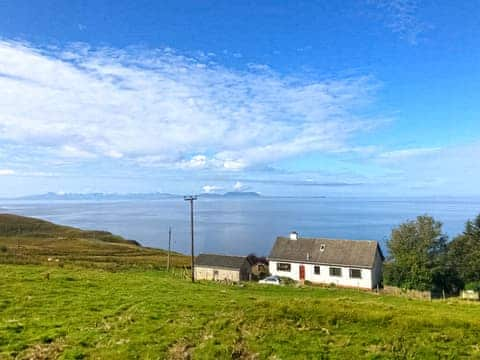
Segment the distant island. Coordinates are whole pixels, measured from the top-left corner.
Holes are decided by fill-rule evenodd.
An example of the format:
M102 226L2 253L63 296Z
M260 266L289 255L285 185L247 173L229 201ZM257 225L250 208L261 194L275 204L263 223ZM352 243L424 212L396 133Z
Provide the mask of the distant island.
M198 195L199 197L204 198L257 198L262 196L259 193L255 192L228 192L223 194L215 193L203 193Z
M154 193L130 193L126 194L112 193L59 193L50 192L43 194L31 195L13 198L3 199L6 200L39 201L110 201L133 200L152 200L177 199L182 199L183 195L156 192ZM261 196L259 193L253 192L241 192L216 193L202 193L198 195L201 198L257 198Z

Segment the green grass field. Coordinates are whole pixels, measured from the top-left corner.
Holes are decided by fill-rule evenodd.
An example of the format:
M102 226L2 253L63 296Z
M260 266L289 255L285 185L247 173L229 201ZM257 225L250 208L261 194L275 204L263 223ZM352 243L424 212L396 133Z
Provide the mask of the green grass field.
M429 358L433 359L480 358L480 305L457 300L428 302L344 289L287 286L277 287L254 284L230 285L204 282L193 284L189 282L189 258L181 254L172 254L172 271L165 271L167 255L164 250L147 248L107 232L82 230L53 224L41 220L0 214L0 359L172 359L288 359Z
M480 358L480 306L475 303L412 300L345 289L280 287L246 284L242 286L208 283L191 284L179 270L174 274L156 270L126 270L113 272L100 269L88 269L70 265L61 268L56 265L15 265L5 264L0 266L0 358L51 359L55 358L76 359L88 358L99 359L161 359L165 358L226 359L234 358L291 359L335 358L340 359L375 358L449 358Z

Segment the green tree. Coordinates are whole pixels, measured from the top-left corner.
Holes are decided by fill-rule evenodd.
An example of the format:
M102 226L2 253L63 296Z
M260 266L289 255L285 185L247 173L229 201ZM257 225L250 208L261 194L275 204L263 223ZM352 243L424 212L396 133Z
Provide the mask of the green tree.
M480 214L472 221L470 220L466 223L464 232L451 241L448 247L448 259L450 266L458 275L464 284L480 281Z
M425 290L430 290L436 287L444 289L446 285L444 276L446 264L447 237L442 232L442 224L436 221L429 215L420 216L414 221L408 221L393 229L391 236L387 243L389 251L389 260L385 267L385 282L388 284L410 289Z

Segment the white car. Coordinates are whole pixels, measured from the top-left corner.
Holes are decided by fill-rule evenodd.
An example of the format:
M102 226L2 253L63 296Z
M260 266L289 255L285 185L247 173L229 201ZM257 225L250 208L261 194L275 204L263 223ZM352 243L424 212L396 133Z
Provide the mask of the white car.
M279 276L269 276L259 281L259 284L266 284L277 285L281 285L281 280Z

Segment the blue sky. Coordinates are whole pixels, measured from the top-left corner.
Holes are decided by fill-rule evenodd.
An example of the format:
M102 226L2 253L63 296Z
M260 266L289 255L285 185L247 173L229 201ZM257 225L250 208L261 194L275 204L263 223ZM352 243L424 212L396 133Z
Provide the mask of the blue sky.
M410 0L305 1L1 1L0 9L0 197L47 192L144 192L157 191L179 193L249 190L271 195L452 195L479 195L480 121L480 40L479 2L416 1Z

